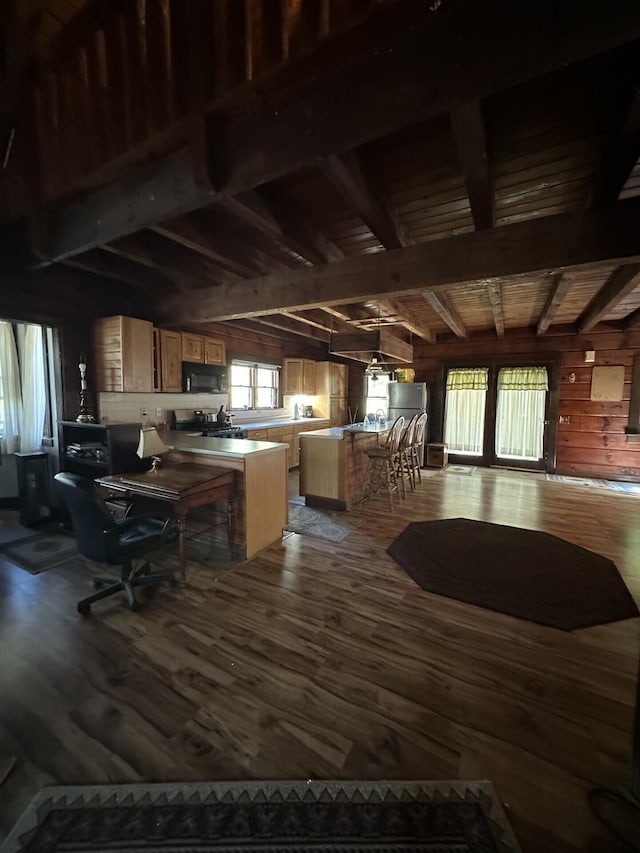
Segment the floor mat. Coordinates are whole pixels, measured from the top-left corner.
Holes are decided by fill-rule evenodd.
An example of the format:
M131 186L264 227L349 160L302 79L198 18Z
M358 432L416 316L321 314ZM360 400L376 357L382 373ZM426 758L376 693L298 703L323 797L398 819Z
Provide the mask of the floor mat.
M567 631L639 616L638 608L615 564L607 558L547 533L461 518L410 523L386 550L417 584L427 591L534 622Z
M289 506L289 520L284 530L334 542L340 542L352 532L353 527L344 524L336 520L332 513L320 510L290 501Z
M274 850L283 853L343 853L350 850L392 853L405 853L410 850L426 853L517 853L521 850L492 784L486 780L471 781L351 782L310 780L295 782L230 782L47 787L36 796L2 845L4 853L60 853L71 850L117 850L121 853L159 853L163 851L202 851L267 853Z
M51 532L47 533L40 533L1 544L0 553L20 567L33 574L37 574L59 565L78 556L79 552L74 538L62 532Z

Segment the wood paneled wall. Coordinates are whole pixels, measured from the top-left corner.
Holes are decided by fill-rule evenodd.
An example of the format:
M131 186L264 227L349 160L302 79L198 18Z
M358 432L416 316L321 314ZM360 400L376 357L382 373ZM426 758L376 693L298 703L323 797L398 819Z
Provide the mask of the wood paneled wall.
M640 331L625 332L603 328L585 335L572 334L565 328L551 329L545 336L537 337L531 329L508 332L502 341L486 336L432 345L421 342L414 344L415 381L426 381L430 389L430 415L428 439L432 441L442 439L444 362L453 359L478 359L479 363L490 356L529 355L533 358L559 353L562 367L560 390L559 417L569 421L558 423L555 471L560 474L624 480L640 480L640 443L629 440L624 432L628 421L633 356L640 353ZM623 400L615 402L598 402L590 400L592 367L620 365L625 367ZM585 364L586 350L595 350L595 363ZM575 381L570 381L571 373L575 373Z

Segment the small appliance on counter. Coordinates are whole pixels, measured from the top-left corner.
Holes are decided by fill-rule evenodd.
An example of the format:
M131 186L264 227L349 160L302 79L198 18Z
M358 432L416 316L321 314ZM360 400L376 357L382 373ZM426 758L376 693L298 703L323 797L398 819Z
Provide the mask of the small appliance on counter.
M302 417L305 418L312 418L313 416L313 406L311 405L303 405L302 408Z
M218 410L174 410L174 417L175 430L197 433L203 436L223 438L235 438L242 439L247 438L247 430L241 427L231 425L231 414L224 412L224 405ZM222 414L222 423L218 422L219 415Z

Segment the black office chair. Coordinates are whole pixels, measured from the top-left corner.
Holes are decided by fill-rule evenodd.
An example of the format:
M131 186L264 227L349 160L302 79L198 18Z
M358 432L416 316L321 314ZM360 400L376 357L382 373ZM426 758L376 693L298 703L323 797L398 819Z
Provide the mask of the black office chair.
M54 478L59 492L70 514L74 533L79 550L84 556L96 561L121 566L120 577L99 575L93 579L94 587L100 591L80 601L77 606L78 612L85 615L90 613L92 603L121 591L126 593L130 608L135 611L141 608L135 597L134 587L145 585L167 584L172 587L178 586L173 574L150 574L150 565L146 560L135 569L132 561L140 558L177 537L177 528L174 518L156 513L148 513L131 516L116 520L109 511L92 480L67 472L60 472Z

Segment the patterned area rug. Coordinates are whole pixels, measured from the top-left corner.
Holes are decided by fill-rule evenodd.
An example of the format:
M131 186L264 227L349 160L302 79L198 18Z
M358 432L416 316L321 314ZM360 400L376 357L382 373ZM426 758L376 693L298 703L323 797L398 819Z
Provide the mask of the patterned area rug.
M0 553L20 567L33 574L37 574L59 565L78 556L78 549L74 538L61 532L55 532L40 533L0 544Z
M202 853L236 853L249 850L259 853L314 853L368 851L379 853L519 853L520 849L490 781L378 782L334 782L330 781L168 784L45 788L36 796L0 848L0 853L61 853L65 851L103 851L109 853L185 853L198 850Z
M574 477L570 476L551 474L547 474L546 479L551 482L558 482L576 486L585 486L614 491L622 493L640 495L640 483L635 483L616 481L611 481L603 479Z
M335 520L332 513L316 509L290 500L289 505L289 520L284 530L334 542L341 542L353 529Z

